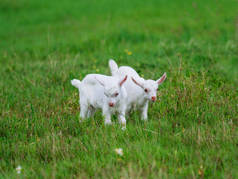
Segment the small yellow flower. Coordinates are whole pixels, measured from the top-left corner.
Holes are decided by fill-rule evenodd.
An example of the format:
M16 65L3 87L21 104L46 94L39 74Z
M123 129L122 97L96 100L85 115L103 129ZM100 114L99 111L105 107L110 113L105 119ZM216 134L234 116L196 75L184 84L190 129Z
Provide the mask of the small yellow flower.
M201 175L202 175L202 172L199 168L198 174Z
M201 175L203 175L204 174L203 167L201 164L199 171L198 169L198 174Z
M130 51L127 52L128 55L132 55L132 52Z
M132 52L127 49L125 49L125 53L129 54L127 55L132 55Z
M96 69L96 72L99 72L99 69Z

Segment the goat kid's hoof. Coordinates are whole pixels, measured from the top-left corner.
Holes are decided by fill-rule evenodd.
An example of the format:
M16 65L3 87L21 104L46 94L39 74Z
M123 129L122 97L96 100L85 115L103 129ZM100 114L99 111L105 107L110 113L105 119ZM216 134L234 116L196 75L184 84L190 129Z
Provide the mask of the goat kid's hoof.
M85 121L85 119L80 118L79 121L81 123Z
M121 128L123 131L126 130L126 123L123 123L122 126L122 128Z
M126 126L123 126L121 129L124 131L125 129L126 131Z
M112 125L112 121L105 121L105 125Z
M148 120L148 118L142 118L141 120L145 122L149 121Z

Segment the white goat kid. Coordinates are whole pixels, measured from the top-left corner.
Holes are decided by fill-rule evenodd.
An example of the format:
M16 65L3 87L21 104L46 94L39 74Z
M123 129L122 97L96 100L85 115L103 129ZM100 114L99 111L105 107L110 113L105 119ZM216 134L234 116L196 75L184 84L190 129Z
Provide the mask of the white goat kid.
M141 116L142 120L147 120L148 118L148 105L149 101L155 102L156 101L158 88L164 81L166 78L166 73L163 74L162 77L155 81L150 79L146 80L140 77L136 71L132 68L128 66L121 66L119 69L115 61L111 59L110 61L109 59L109 67L111 71L112 76L120 77L123 76L127 75L128 76L128 80L126 81L124 85L126 89L127 93L126 105L127 107L126 112L128 112L133 108L139 108L140 111L141 109Z
M83 119L91 117L94 113L96 109L102 109L103 114L105 118L105 124L111 124L111 115L117 112L119 121L122 125L124 130L126 126L125 111L126 113L125 101L127 94L125 89L123 85L127 79L127 76L124 76L123 78L108 76L97 74L88 74L82 81L75 79L71 80L71 84L76 87L79 91L80 101L79 99L80 107L80 117Z

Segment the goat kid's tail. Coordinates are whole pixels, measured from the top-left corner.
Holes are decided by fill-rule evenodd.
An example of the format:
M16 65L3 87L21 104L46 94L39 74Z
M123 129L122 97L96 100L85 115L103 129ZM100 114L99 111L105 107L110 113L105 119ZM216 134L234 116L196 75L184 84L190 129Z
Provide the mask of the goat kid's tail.
M75 87L79 89L80 89L81 83L81 81L76 79L72 79L74 80L71 80L71 84Z
M112 76L115 76L118 70L118 65L116 63L113 59L110 59L109 62L109 66Z

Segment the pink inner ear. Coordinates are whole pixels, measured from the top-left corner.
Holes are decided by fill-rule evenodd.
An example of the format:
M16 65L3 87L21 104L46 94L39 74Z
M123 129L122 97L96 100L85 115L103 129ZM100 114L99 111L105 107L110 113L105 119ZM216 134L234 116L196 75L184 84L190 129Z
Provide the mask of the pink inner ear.
M158 80L158 84L164 83L163 82L166 78L166 73L164 73L162 77Z
M121 86L122 86L122 85L127 79L127 74L124 79L118 84Z
M136 81L132 76L131 78L134 83L142 88L144 87Z

